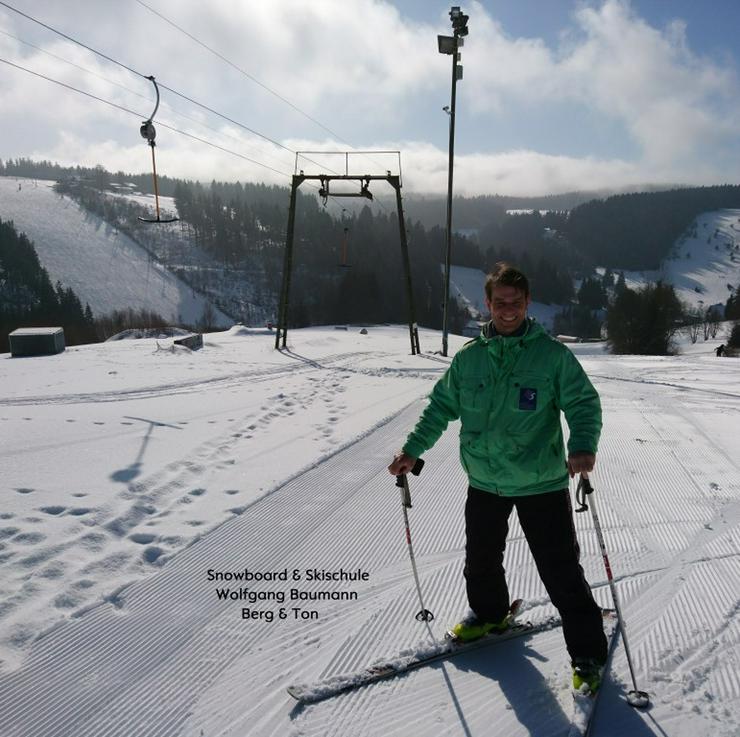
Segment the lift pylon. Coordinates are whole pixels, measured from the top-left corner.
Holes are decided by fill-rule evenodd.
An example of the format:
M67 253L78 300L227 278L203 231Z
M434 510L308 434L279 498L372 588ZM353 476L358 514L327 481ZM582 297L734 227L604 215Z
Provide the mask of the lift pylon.
M282 282L276 332L275 349L286 348L292 270L295 223L295 213L298 188L306 181L318 181L320 185L319 193L321 197L363 197L372 200L373 196L369 188L372 181L386 181L395 189L405 284L407 293L409 334L412 354L420 353L418 330L415 315L407 238L401 197L400 152L348 152L342 154L348 162L349 153L355 154L392 153L398 155L399 165L399 174L395 175L388 171L383 175L349 174L347 164L344 174L306 174L301 170L292 177L291 190ZM359 181L360 187L358 192L331 192L331 184L335 181ZM327 152L298 152L296 156L296 170L298 170L298 157L308 153L319 153L323 154Z

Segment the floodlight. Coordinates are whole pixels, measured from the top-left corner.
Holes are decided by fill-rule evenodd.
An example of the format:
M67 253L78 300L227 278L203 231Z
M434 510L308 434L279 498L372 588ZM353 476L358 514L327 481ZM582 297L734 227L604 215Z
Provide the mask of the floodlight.
M455 53L455 38L452 36L448 36L438 35L438 49L439 53L444 54L451 55Z

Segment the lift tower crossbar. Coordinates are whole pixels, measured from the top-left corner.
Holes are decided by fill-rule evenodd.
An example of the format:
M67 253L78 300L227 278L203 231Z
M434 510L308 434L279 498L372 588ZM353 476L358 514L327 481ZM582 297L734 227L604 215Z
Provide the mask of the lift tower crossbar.
M407 238L401 196L401 177L388 172L384 175L316 174L307 175L301 172L292 176L289 212L284 259L283 276L280 297L275 346L278 350L286 347L291 279L292 274L295 225L295 214L298 188L306 181L319 181L321 185L319 195L323 198L340 196L347 197L364 197L372 200L373 196L369 189L370 181L386 181L394 188L396 195L400 240L408 306L408 321L412 355L420 352L418 330L415 315ZM331 182L336 180L343 181L356 181L360 183L360 192L330 193Z

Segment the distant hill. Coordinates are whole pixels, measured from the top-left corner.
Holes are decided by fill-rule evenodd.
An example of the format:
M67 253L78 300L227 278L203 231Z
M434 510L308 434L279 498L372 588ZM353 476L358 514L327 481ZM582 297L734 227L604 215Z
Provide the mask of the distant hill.
M19 179L15 177L0 177L0 218L11 221L34 242L39 260L48 272L52 282L58 281L73 289L83 303L88 303L96 316L118 310L132 308L153 311L174 322L195 324L204 312L207 302L186 284L156 262L136 243L100 218L83 209L75 202L54 192L51 182ZM216 323L225 327L234 323L233 319L216 310Z
M719 304L724 305L734 289L740 285L740 208L715 211L701 214L674 243L667 258L654 270L624 271L627 286L633 288L649 281L661 280L673 285L679 298L691 306L705 308Z
M700 214L671 246L668 257L654 270L624 270L626 285L632 289L660 280L673 286L678 297L692 309L704 309L716 305L724 306L733 292L740 284L740 208L719 210ZM484 272L477 269L453 266L451 273L451 296L473 317L478 313L487 319L483 296ZM554 316L563 307L533 302L529 312L550 330ZM602 276L607 269L600 265L595 272ZM533 290L533 300L538 294Z
M508 212L548 211L563 212L571 211L580 205L595 200L601 200L624 193L665 191L670 186L648 185L626 189L607 189L587 191L577 191L553 195L531 196L482 195L475 197L453 197L453 228L457 232L469 235L480 231L490 224L500 222ZM413 222L418 221L427 228L446 226L446 196L409 193L404 195L404 209L409 220ZM386 205L386 198L381 195L379 199ZM395 202L388 199L389 206L395 206Z

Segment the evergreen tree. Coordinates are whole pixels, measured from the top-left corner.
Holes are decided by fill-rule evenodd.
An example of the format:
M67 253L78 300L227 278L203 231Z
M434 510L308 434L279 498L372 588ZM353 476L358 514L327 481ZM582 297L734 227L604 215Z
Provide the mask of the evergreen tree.
M584 279L578 292L578 303L592 310L597 310L607 306L607 296L602 282L597 279L592 279L588 277Z
M617 295L607 312L607 341L612 353L623 354L658 355L667 355L670 351L671 339L677 330L683 317L683 310L672 286L660 282L649 284L636 291L626 288Z
M724 317L728 320L735 320L740 319L740 284L735 290L734 294L731 294L726 303Z
M733 326L729 337L727 346L733 349L740 349L740 322L736 322Z

